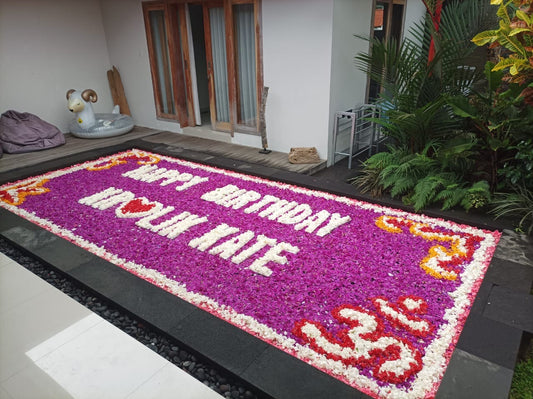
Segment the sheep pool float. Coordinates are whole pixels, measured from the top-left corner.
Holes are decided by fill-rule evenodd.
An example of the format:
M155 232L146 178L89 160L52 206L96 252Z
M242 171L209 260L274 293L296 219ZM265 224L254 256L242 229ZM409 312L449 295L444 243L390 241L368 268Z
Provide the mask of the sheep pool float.
M94 113L91 103L96 102L98 98L96 92L91 89L87 89L82 92L72 89L67 92L68 108L71 112L75 113L76 117L69 123L69 130L74 136L82 138L101 138L117 136L124 134L132 130L134 126L134 122L130 115L120 114L117 105L112 113Z

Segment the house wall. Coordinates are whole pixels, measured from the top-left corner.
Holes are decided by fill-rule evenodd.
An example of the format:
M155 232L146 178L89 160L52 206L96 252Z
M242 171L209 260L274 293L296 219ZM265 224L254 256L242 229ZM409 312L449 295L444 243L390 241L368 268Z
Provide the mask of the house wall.
M264 85L270 88L266 109L267 136L270 149L287 152L293 147L316 147L321 158L327 158L331 66L333 7L333 0L262 0Z
M409 27L414 24L422 22L426 12L426 8L421 0L407 0L407 4L405 12L404 29L404 37L410 37L409 31Z
M359 71L355 65L354 58L358 52L368 52L369 45L367 41L354 37L355 34L368 37L370 33L370 22L372 18L372 2L367 0L335 0L333 11L333 26L331 68L331 82L328 129L330 144L329 161L333 164L333 128L335 112L347 110L365 102L367 78L365 73ZM337 148L342 149L344 145L348 146L349 142L338 141Z
M16 1L0 0L0 113L12 109L22 112L30 112L55 125L65 133L68 129L68 124L73 116L68 112L65 94L71 88L83 89L90 88L94 89L100 98L94 106L95 112L111 112L112 102L105 71L110 67L99 2L95 1L51 0L20 0Z
M292 147L305 146L316 146L322 159L328 159L334 111L346 109L364 101L366 89L366 77L354 67L353 58L357 52L369 50L366 42L355 38L354 34L369 35L372 9L372 1L366 0L262 0L262 44L264 83L269 89L266 110L267 137L270 149L286 152ZM180 132L178 123L160 121L155 118L155 109L142 11L142 0L101 0L103 19L111 63L119 68L132 112L138 125ZM423 15L424 9L421 0L408 0L406 12L406 26ZM260 148L262 142L258 136L237 133L226 141ZM218 133L208 138L220 138Z
M269 149L287 152L292 146L317 146L321 157L327 158L332 24L333 0L262 0L263 56L264 84L269 87L266 121ZM121 74L129 104L138 125L161 128L179 132L179 124L156 121L148 54L141 6L142 0L101 0L103 19L111 64L116 65ZM259 136L235 133L232 143L261 147L261 141Z
M353 37L357 34L368 37L370 34L373 9L373 2L366 0L334 0L333 19L333 38L331 68L331 86L329 131L329 142L328 165L334 164L333 132L335 112L347 110L365 102L367 85L367 79L366 74L358 70L354 61L355 55L360 52L368 52L369 48L367 41ZM403 35L409 35L409 28L412 24L422 21L426 10L421 0L406 0L406 4ZM339 137L336 147L339 151L349 147L349 137L345 135Z

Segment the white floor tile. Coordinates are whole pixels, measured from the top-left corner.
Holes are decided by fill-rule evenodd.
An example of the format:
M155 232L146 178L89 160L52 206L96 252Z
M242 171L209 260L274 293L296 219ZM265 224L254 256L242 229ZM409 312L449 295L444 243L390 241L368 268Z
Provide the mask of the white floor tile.
M47 290L26 301L19 305L0 314L0 382L5 380L21 370L33 361L25 353L29 350L92 313L87 309L53 287L53 289ZM24 284L19 289L24 290Z
M220 395L189 375L184 371L170 363L159 371L149 380L141 386L127 398L129 399L155 399L179 397L181 399L223 399Z
M15 399L70 399L73 397L36 365L32 364L2 383L3 386L9 396L6 398Z
M3 266L0 269L0 314L30 299L47 290L53 289L53 287L9 258L2 254L0 254L4 258L0 258Z
M155 399L175 397L182 399L218 399L222 397L151 350L5 256L0 254L0 314L0 399L94 399Z
M7 266L9 264L15 262L9 258L9 257L2 253L0 253L0 269Z
M96 325L51 353L43 357L34 364L38 366L74 397L79 399L108 398L112 399L123 398L136 389L158 371L166 364L165 360L109 323L105 322Z
M8 393L3 387L4 386L0 386L0 399L12 399L14 398L10 395Z
M40 359L51 352L77 337L99 323L105 322L105 320L94 313L89 315L63 330L25 353L34 362Z

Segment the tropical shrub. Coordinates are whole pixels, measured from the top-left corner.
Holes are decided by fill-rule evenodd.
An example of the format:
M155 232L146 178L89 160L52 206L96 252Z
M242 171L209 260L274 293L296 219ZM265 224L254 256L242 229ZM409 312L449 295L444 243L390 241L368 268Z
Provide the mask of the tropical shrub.
M485 156L486 161L484 165L480 163L479 168L484 171L493 191L498 188L498 170L502 167L505 160L505 156L519 140L530 136L533 119L533 110L529 107L524 107L524 102L520 95L520 87L516 84L510 84L505 87L501 85L504 72L500 70L494 70L494 63L487 62L484 72L486 79L486 89L482 91L472 90L470 97L460 96L453 96L447 97L447 102L452 108L456 115L464 118L463 129L475 133L478 138L480 149Z
M359 187L362 192L370 192L373 196L387 191L393 198L401 196L404 203L413 206L415 210L419 211L434 203L439 203L444 211L460 204L465 210L483 207L489 203L490 199L489 184L485 181L478 181L470 184L463 173L475 162L476 152L471 149L475 146L475 139L466 136L441 144L431 143L418 153L411 153L407 148L390 146L388 151L375 154L363 163L363 172L354 178L351 183Z
M529 234L533 233L533 147L532 142L533 106L533 6L530 0L491 0L491 4L498 5L499 28L478 33L472 41L479 46L487 45L497 53L498 57L497 63L490 65L491 73L497 73L502 83L494 92L494 99L500 101L492 103L494 110L490 111L486 121L495 122L494 116L499 123L485 123L484 128L490 127L490 131L484 130L499 141L492 139L486 142L491 147L492 153L491 177L492 188L496 188L500 191L495 194L492 213L497 217L514 216L518 218L518 229ZM496 184L495 171L500 179Z
M533 105L533 6L530 0L491 0L491 4L499 6L497 13L499 20L499 28L482 32L475 36L472 41L480 47L490 43L490 48L499 48L499 62L492 67L494 71L506 70L504 81L511 83L517 83L523 88L521 95L529 105Z
M370 39L371 54L360 53L355 57L357 66L383 88L377 103L383 109L379 119L375 119L392 143L386 152L376 154L363 163L362 173L351 181L362 190L375 194L389 192L392 197L401 197L406 204L410 204L418 211L433 203L440 203L444 210L461 204L466 210L487 204L490 199L489 184L475 173L478 141L475 135L464 133L461 129L465 117L453 113L447 98L458 96L464 97L481 76L473 67L469 67L466 60L476 47L470 40L474 34L485 28L488 3L482 0L448 2L440 14L440 27L437 32L434 17L416 26L410 31L410 36L400 42ZM433 52L428 58L431 47Z
M510 189L521 186L533 191L533 139L521 140L518 144L510 148L510 149L515 151L513 158L506 160L502 168L497 172L501 178L502 186L498 189Z
M496 193L492 203L494 207L491 212L497 218L505 216L515 217L519 220L517 224L517 230L529 234L533 234L533 191L527 189L521 186L517 186L512 193L504 192Z

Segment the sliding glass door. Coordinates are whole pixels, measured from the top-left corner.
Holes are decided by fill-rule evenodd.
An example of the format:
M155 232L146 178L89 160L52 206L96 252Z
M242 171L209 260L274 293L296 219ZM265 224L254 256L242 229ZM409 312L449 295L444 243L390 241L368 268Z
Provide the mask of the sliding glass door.
M256 67L256 50L254 14L254 8L253 4L241 4L233 6L233 13L235 44L235 65L237 81L237 124L253 128L257 127L257 90Z
M175 115L182 125L198 125L202 123L197 116L203 112L202 98L209 98L209 112L211 125L214 130L258 134L258 110L263 86L260 59L260 47L259 0L210 0L191 3L143 2L156 102L159 116Z
M219 6L204 6L204 21L206 45L207 66L209 89L211 120L212 125L215 129L220 130L231 131L232 127L230 116L229 86L228 81L228 68L226 42L226 37L225 14L222 4Z

